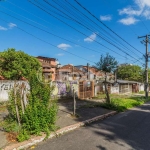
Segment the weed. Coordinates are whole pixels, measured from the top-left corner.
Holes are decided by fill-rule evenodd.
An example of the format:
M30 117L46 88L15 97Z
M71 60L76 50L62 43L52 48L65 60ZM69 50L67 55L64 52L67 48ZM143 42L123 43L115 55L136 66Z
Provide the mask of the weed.
M11 92L10 97L8 108L9 114L6 120L5 119L6 125L5 127L4 127L7 132L17 132L18 136L17 137L18 141L23 141L29 139L30 135L37 134L35 135L40 135L41 132L45 132L47 136L47 138L50 133L50 131L54 131L56 129L55 124L57 111L58 109L56 103L57 102L50 101L51 94L53 87L50 87L50 85L41 83L38 80L35 73L33 73L29 81L30 81L30 93L28 97L28 106L27 104L24 114L22 111L21 107L20 92L18 88L17 91L17 95L15 96L13 95L13 91ZM17 105L18 106L20 119L21 126L18 126L15 107ZM17 102L17 104L15 105L14 99L16 96Z

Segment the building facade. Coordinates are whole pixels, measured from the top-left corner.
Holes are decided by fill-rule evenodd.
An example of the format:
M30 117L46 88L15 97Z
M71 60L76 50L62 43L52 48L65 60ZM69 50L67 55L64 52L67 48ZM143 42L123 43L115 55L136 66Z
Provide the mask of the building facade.
M50 58L41 56L37 56L39 57L36 57L39 61L41 63L43 76L44 76L45 80L52 80L52 81L56 80L56 72L58 64L58 61L54 58Z

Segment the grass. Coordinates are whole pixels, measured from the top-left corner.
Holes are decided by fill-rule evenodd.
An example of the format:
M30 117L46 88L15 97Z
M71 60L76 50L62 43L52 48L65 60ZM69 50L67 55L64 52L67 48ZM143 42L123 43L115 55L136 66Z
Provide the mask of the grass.
M146 102L145 98L143 97L135 96L119 95L110 94L111 102L112 103L101 102L103 103L93 104L89 105L89 107L102 107L107 109L114 110L120 112L122 112L126 110L134 107L139 106L145 103ZM99 96L97 97L101 97L105 98L103 97L106 95L102 94ZM150 97L149 99L147 101L150 101Z
M144 91L140 91L139 94L144 94L146 92Z
M132 108L138 106L139 106L145 103L147 101L143 98L145 97L131 97L127 98L115 98L111 99L111 103L110 104L108 103L104 103L100 104L102 108L103 107L109 109L115 110L119 112L122 112L130 108Z
M112 99L117 98L124 98L131 97L126 95L113 94L109 94L109 95L111 99L114 98ZM99 94L95 97L92 98L94 99L105 99L106 98L106 94Z

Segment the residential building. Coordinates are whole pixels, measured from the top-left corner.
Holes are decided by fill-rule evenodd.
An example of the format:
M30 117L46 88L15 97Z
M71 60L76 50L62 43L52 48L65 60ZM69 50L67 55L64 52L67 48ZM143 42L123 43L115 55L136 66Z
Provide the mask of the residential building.
M71 64L67 64L69 65L65 65L61 67L57 70L57 76L56 80L62 81L66 81L66 80L70 81L75 80L82 80L86 79L86 76L83 71L80 70L76 67Z
M85 73L83 74L86 74L88 80L93 80L104 81L105 79L105 73L102 71L101 71L94 67L80 65L78 66L74 66ZM107 80L114 80L114 75L111 73L107 73Z
M37 56L39 57L35 57L38 59L42 66L42 70L45 80L50 80L54 81L56 78L56 70L58 66L59 61L58 63L57 59L53 58L45 57L41 56Z

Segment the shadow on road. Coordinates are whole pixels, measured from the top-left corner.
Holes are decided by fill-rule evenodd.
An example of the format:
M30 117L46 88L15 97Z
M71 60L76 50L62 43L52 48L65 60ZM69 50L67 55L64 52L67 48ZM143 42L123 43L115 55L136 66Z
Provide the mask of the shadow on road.
M118 149L123 150L150 150L150 103L147 103L142 106L135 108L132 110L127 111L123 113L117 114L117 115L100 122L96 124L94 123L88 126L87 125L88 130L91 130L96 134L103 138L103 140L109 142L109 145L113 145L112 150L116 150L114 149L118 147ZM97 146L97 147L102 150L107 150L107 145L103 145L103 144L99 146Z

